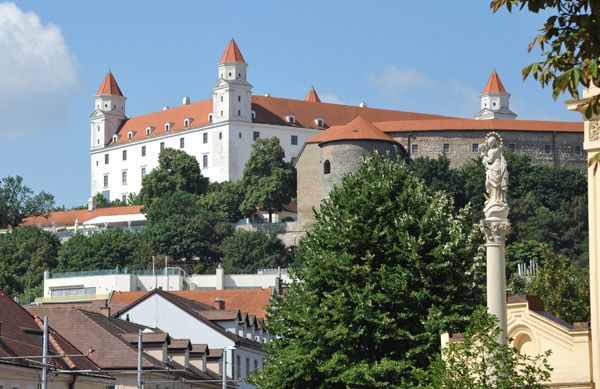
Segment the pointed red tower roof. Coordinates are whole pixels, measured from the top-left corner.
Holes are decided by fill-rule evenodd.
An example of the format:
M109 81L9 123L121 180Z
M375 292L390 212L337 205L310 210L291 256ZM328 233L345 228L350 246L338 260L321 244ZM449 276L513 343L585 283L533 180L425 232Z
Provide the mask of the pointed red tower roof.
M110 70L109 70L102 83L96 95L114 95L123 96L121 91L119 87Z
M321 101L313 86L311 86L311 88L305 99L305 101L316 102L321 102Z
M398 142L365 119L361 117L357 117L346 125L340 126L334 126L309 139L306 143L321 143L339 140L351 140L355 139L368 140L376 140L387 141L396 143Z
M489 79L483 92L483 94L492 93L507 93L499 77L494 69L491 74Z
M232 38L227 47L219 63L234 62L240 62L245 63L244 59L239 48L235 42L233 38Z

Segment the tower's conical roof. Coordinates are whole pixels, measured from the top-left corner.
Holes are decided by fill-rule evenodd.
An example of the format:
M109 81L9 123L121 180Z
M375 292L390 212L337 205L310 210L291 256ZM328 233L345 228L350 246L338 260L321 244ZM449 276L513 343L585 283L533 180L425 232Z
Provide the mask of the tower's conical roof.
M321 101L319 97L314 88L314 87L311 86L311 88L307 95L305 99L305 101L317 102L321 102Z
M109 70L102 83L96 95L112 95L123 96L121 91L115 79L110 70Z
M507 93L498 75L494 69L491 74L489 79L483 92L483 94L492 93Z
M244 59L239 48L235 42L233 38L232 38L227 47L219 63L234 62L238 62L245 63Z
M374 140L387 141L396 143L398 142L365 119L361 117L357 117L346 125L334 126L324 131L309 139L306 143L321 143L342 140Z

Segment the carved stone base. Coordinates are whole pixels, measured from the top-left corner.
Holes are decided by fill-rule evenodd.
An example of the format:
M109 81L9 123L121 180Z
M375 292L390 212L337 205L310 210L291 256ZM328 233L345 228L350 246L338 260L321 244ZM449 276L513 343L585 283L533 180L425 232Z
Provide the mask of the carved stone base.
M509 207L506 203L498 202L491 202L486 204L483 210L487 220L506 220L508 216L509 211Z

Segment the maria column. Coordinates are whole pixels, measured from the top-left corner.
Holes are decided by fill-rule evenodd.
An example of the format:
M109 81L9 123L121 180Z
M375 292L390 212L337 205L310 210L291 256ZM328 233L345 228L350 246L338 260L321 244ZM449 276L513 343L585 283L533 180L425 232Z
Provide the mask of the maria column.
M506 236L510 231L510 223L508 219L509 208L506 200L508 185L508 176L507 165L502 153L502 140L498 133L491 133L486 136L486 142L479 146L484 165L486 169L486 202L484 208L485 219L480 221L480 227L485 236L487 257L486 261L487 275L487 304L489 313L495 315L499 320L499 326L501 330L497 341L502 344L507 344L506 278L505 265L505 246Z

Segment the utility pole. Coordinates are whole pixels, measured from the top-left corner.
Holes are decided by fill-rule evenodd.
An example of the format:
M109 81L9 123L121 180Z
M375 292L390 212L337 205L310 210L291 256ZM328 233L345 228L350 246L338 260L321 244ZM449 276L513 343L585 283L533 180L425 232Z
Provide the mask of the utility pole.
M140 328L138 335L138 365L137 380L138 378L137 387L138 389L142 389L142 355L143 351L142 342L142 331Z
M223 364L222 371L222 379L223 377L222 384L222 389L227 389L227 381L226 383L227 375L227 347L224 347L223 352L223 358L222 366Z
M43 366L42 371L42 382L41 389L47 389L47 385L48 363L48 357L47 359L48 353L48 317L44 315L43 344L43 358L42 362Z

